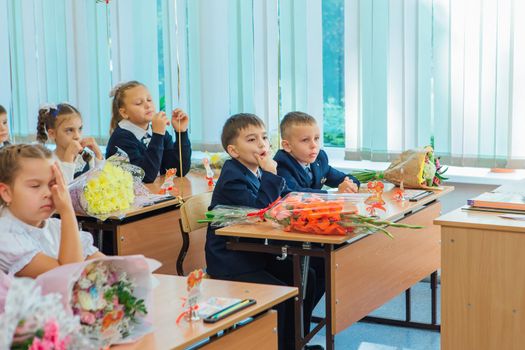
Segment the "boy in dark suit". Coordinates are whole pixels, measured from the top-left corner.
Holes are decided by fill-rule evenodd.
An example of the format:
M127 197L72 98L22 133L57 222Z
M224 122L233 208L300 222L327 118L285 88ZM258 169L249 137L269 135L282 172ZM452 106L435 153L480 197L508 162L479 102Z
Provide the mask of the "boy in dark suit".
M255 115L241 113L230 117L224 125L221 136L221 143L232 159L226 161L216 184L209 209L211 210L218 205L225 205L244 206L256 208L264 208L281 196L286 188L285 181L282 177L277 175L276 163L271 157L269 143L263 122ZM215 235L215 228L208 227L205 249L206 253L207 273L213 278L266 284L285 285L292 282L282 280L276 277L278 269L287 269L283 263L279 267L279 262L275 263L275 257L261 253L235 251L226 249L226 237ZM279 349L294 349L292 336L294 324L293 301L278 305ZM306 347L312 349L319 349L319 347Z
M302 112L290 112L281 121L280 128L282 141L281 145L283 149L278 151L273 159L277 162L277 174L285 179L289 190L300 192L327 193L327 191L322 189L323 185L331 187L337 187L339 193L348 193L357 192L360 184L358 180L335 169L329 165L326 153L320 149L320 131L315 119L311 116ZM313 310L324 294L325 288L324 259L312 257L310 261L310 268L313 269L316 282L313 303L305 307L306 312Z
M289 112L282 120L280 126L281 136L282 140L281 145L283 149L278 151L274 158L278 165L277 170L279 175L285 178L288 187L291 191L306 192L325 193L328 191L322 189L323 185L338 189L338 193L348 193L357 192L360 184L358 180L354 177L343 173L335 169L329 165L326 153L320 149L320 131L315 119L311 116L302 112Z

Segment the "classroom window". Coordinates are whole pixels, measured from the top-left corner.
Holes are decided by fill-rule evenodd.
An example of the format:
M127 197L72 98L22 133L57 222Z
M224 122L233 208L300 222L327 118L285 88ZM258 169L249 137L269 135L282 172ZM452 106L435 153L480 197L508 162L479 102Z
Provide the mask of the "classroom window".
M323 58L323 129L324 145L332 147L343 147L345 146L344 79L344 24L344 4L344 0L326 0L322 2Z

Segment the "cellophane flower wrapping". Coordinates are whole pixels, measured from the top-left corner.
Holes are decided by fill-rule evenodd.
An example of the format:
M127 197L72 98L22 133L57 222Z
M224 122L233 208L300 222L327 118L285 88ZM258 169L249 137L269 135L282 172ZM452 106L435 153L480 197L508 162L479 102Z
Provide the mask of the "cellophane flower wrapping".
M209 164L215 175L218 175L224 164L226 160L232 158L225 152L216 152L212 153L206 151L203 158L208 158ZM192 159L191 164L191 170L196 173L206 175L206 170L204 166L201 158L197 159Z
M442 184L443 181L448 179L442 175L449 169L440 164L440 159L435 156L433 148L430 145L422 148L412 149L405 151L395 160L390 165L385 171L359 170L350 173L354 176L362 183L374 180L384 180L399 186L402 181L405 188L426 189L434 189Z
M154 260L145 258L141 255L118 257L106 257L73 264L64 265L40 275L37 279L37 283L42 286L43 293L60 293L67 314L80 318L80 333L101 348L111 345L133 342L153 330L150 313L151 305L152 277L151 272L159 267L160 263Z
M238 224L242 224L253 223L261 221L260 217L253 215L248 215L257 211L258 209L250 207L239 206L223 205L216 205L213 210L206 212L206 218L198 221L203 224L205 222L210 223L212 227L221 227L233 225Z
M218 205L213 210L206 213L207 218L200 222L210 222L212 226L220 227L236 224L249 224L264 220L271 221L285 231L325 235L346 235L352 233L372 233L378 231L382 232L391 237L389 232L384 229L389 226L411 228L422 228L418 226L399 224L369 216L359 214L359 205L369 195L365 194L326 194L293 192L273 203L267 208L259 210L253 208L225 206Z
M118 148L118 152L89 171L75 179L69 186L73 206L77 214L95 217L101 220L105 220L109 217L124 217L127 211L145 206L165 197L166 195L153 194L146 188L142 182L144 175L144 171L140 167L130 164L127 154Z
M40 349L55 350L78 349L94 350L98 348L93 344L79 331L81 326L79 317L68 313L61 302L62 296L57 293L42 294L40 286L33 279L8 277L0 271L0 292L2 296L0 300L0 349L24 350L29 349Z

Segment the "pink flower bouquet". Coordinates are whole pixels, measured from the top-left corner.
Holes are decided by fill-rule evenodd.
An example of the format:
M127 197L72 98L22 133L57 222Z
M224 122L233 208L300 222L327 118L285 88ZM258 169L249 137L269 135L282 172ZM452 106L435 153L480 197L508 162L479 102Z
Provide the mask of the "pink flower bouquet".
M152 331L151 323L148 313L151 290L151 272L159 267L161 263L138 255L122 257L107 257L74 264L63 265L38 277L37 281L42 287L44 293L58 292L63 296L62 301L68 313L80 318L81 333L93 343L101 347L117 344L132 342Z
M62 295L55 293L42 295L41 288L34 280L26 278L11 278L0 272L0 349L21 350L36 350L97 349L79 331L81 327L79 317L67 314L64 307L60 302Z

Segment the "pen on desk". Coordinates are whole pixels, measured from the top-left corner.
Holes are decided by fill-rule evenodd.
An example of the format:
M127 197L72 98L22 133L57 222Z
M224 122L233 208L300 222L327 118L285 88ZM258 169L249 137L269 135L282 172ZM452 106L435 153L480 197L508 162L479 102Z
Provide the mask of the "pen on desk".
M409 199L412 201L416 201L425 197L428 196L432 195L434 193L431 191L425 191Z
M237 302L239 303L234 304L220 312L214 315L213 318L216 319L220 318L226 314L236 310L249 303L251 301L248 299L246 299L242 301Z

